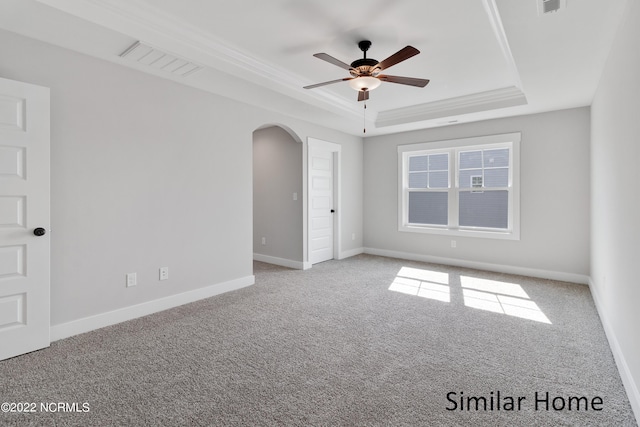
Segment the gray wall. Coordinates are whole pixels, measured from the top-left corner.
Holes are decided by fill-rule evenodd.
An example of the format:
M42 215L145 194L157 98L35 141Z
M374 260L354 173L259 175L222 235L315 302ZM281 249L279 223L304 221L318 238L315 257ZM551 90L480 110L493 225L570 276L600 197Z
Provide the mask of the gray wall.
M299 262L303 262L303 151L301 141L297 141L286 131L278 126L258 130L254 133L253 150L253 253ZM262 245L261 238L266 237L266 245ZM293 200L293 193L297 193L297 200Z
M559 272L586 282L589 266L589 108L580 108L549 113L487 121L366 139L364 147L364 165L365 199L364 203L365 245L367 249L401 252L418 255L442 258L449 262L463 261L468 265L479 263L533 270L528 273ZM397 145L506 133L521 132L521 239L517 241L399 232L397 219L398 191ZM456 239L457 247L451 248L451 239Z
M640 324L640 285L639 272L640 250L640 198L638 194L640 149L640 66L640 2L629 0L624 19L603 72L592 107L592 167L591 194L592 223L591 270L592 290L597 302L602 319L638 420L640 420L640 343L638 328Z
M51 322L55 325L252 275L253 244L252 171L253 131L267 124L282 124L290 128L304 141L310 136L342 144L345 177L342 245L345 250L362 247L362 240L351 241L351 233L362 234L362 139L254 107L5 31L0 31L0 77L51 87L51 167L52 223ZM138 287L125 288L126 272L138 272ZM162 266L169 266L169 280L158 283L158 269Z

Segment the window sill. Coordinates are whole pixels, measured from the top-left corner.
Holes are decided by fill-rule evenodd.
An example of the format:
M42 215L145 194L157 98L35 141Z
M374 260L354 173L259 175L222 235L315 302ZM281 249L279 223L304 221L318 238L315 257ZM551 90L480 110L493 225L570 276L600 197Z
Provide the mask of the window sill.
M514 230L508 231L480 230L482 229L456 229L419 226L401 225L398 230L404 232L428 234L452 236L459 237L467 237L493 239L504 240L520 240L519 232Z

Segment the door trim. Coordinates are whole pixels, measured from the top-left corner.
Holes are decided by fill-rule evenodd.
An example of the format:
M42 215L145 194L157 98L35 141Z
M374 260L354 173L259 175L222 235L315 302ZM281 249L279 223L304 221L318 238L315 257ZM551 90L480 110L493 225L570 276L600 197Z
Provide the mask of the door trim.
M311 172L309 150L311 147L325 150L331 152L333 156L333 204L335 211L333 218L333 253L334 259L341 259L341 246L340 242L341 230L341 172L341 145L311 137L307 137L307 144L303 147L305 159L304 165L305 191L304 197L305 201L304 223L305 227L303 235L304 241L304 269L311 268L311 263L309 259L309 255L311 251L310 245L311 243L308 237L310 233L309 227L311 222L309 216L311 211L310 206L311 201L310 176Z

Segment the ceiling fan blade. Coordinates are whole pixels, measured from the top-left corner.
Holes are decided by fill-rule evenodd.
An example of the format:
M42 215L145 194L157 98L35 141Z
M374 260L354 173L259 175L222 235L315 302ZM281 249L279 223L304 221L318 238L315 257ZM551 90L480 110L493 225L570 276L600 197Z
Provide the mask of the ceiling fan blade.
M383 70L412 57L420 53L419 50L411 46L407 46L400 50L386 59L380 62L377 67L381 70Z
M421 87L425 87L429 83L429 79L425 79L406 77L386 75L378 75L377 78L383 81L387 82L407 85Z
M321 59L337 66L344 69L349 70L353 68L350 65L343 62L325 53L319 53L312 55L315 57Z
M346 78L338 79L330 81L320 83L307 86L303 87L305 89L311 89L322 86L336 83L349 80L350 80L354 79L350 77L351 78Z
M358 92L358 101L365 101L369 99L369 91L367 90L361 90L359 91Z

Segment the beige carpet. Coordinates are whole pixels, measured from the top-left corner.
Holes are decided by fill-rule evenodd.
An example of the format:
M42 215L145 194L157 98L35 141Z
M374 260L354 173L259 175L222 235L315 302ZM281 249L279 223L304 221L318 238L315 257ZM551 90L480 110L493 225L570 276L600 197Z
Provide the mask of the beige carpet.
M256 282L254 286L57 342L48 349L0 362L0 401L36 403L36 413L0 413L0 425L94 426L137 425L421 426L632 426L636 424L587 286L363 255L340 261L329 261L304 272L255 262ZM548 392L549 410L544 407Z

